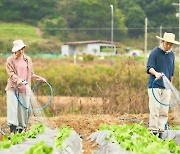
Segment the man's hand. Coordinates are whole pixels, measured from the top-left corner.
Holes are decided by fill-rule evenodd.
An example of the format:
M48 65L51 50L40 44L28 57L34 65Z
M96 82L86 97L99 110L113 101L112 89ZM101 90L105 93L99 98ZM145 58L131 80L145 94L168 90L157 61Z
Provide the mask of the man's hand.
M162 78L163 74L159 72L157 72L154 68L150 68L149 71L151 74L155 76L157 80L161 78Z
M156 72L155 75L156 79L158 79L162 78L163 74L158 72Z

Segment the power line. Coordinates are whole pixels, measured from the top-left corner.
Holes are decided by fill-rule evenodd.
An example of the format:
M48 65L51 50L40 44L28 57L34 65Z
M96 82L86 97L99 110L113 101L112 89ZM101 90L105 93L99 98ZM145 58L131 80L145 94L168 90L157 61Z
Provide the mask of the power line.
M40 28L38 29L47 30L110 30L110 28ZM0 29L5 30L23 30L36 29L34 28L23 28L19 27L15 28L17 27L12 28L7 27L3 28L0 28ZM126 28L112 28L115 30L122 30L126 29L127 31L127 29L132 30L139 30L137 29L142 30L144 29L144 27L140 28L136 28L128 27ZM163 29L177 29L180 27L163 27ZM159 29L159 27L148 27L148 29Z

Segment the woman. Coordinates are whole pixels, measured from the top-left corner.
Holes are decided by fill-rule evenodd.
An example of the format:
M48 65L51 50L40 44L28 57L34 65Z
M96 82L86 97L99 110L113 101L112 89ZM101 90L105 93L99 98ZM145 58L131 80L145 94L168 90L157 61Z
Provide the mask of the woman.
M15 133L18 131L20 132L27 127L28 114L28 110L19 104L14 92L15 87L18 85L18 94L19 98L23 103L23 104L28 106L30 102L29 103L30 100L28 95L26 92L26 87L23 83L24 80L28 82L29 86L31 86L31 79L39 80L43 82L47 81L43 78L35 74L34 73L32 65L32 61L30 57L29 57L24 54L24 50L26 46L22 40L16 40L13 42L13 46L12 50L13 54L9 57L7 58L6 65L6 70L8 74L7 87L6 85L7 101L7 120L8 124L10 127L10 132Z

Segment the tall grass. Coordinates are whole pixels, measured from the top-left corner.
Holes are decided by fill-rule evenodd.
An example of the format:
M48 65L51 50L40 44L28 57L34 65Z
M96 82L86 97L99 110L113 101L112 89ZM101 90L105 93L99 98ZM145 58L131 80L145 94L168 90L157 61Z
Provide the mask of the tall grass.
M125 113L142 113L147 112L148 106L147 107L148 102L147 93L147 80L148 76L146 72L145 68L142 62L138 62L133 58L129 58L125 60L118 60L115 65L114 67L114 71L115 73L113 77L114 78L112 83L109 87L104 93L104 112L107 113L114 113L114 112L122 114Z

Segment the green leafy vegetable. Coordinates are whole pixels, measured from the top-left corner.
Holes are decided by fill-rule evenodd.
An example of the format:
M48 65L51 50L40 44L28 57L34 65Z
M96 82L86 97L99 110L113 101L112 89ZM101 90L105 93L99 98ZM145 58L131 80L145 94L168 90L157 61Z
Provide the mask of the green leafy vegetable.
M28 152L25 152L25 154L52 154L53 150L53 147L49 146L43 141L40 142L35 144L30 148Z
M110 137L115 138L122 148L126 149L127 150L132 151L139 154L155 154L174 153L179 153L180 149L180 147L179 145L177 146L174 140L168 140L170 139L163 140L159 138L158 139L158 135L154 135L150 132L148 131L146 127L145 127L140 124L125 124L123 125L100 125L99 129L100 131L105 130L111 130L112 133L111 133Z
M71 128L68 126L61 126L60 130L59 131L58 136L56 138L55 143L55 147L56 147L61 150L62 150L62 144L65 138L67 138L71 133L72 128Z

